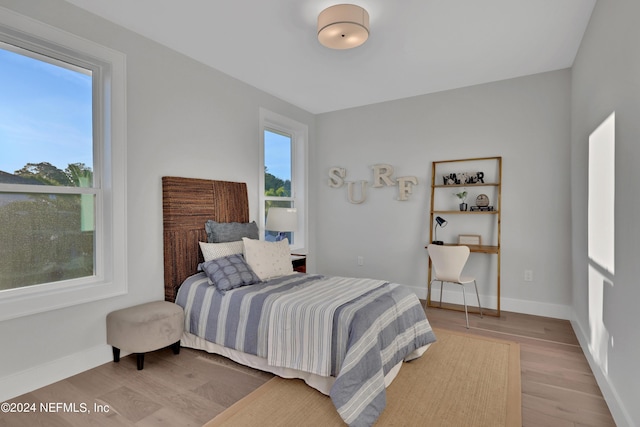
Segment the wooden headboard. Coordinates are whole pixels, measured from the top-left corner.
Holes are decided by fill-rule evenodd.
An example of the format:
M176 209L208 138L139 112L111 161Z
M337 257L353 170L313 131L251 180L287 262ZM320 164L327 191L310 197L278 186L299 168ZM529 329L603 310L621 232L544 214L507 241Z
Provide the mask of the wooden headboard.
M208 219L220 222L239 222L244 223L249 221L249 209L246 183L175 177L162 177L163 195L163 227L165 300L174 302L178 288L185 279L196 272L198 263L203 261L198 242L207 240L204 224Z

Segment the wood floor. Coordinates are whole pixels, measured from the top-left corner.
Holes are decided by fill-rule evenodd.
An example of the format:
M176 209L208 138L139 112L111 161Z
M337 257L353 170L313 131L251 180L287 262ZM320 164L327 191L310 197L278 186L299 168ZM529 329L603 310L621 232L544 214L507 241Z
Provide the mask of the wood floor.
M501 317L469 315L470 334L488 336L518 342L521 348L521 370L523 426L528 427L600 427L615 426L613 419L575 335L573 329L568 321L501 311ZM465 330L465 313L428 307L427 316L432 326L446 329Z
M0 413L0 427L27 426L200 426L271 378L271 375L238 365L224 358L185 348L176 357L169 348L145 355L145 369L137 372L135 357L127 356L117 364L109 363L13 399L9 403L26 404L28 409L37 409L31 413ZM523 425L527 427L542 426L565 427L603 427L615 425L570 325L568 321L504 312L500 318L470 315L470 333L515 341L521 344L522 400ZM465 330L463 313L429 307L427 314L432 325L442 329ZM41 403L50 411L44 413Z

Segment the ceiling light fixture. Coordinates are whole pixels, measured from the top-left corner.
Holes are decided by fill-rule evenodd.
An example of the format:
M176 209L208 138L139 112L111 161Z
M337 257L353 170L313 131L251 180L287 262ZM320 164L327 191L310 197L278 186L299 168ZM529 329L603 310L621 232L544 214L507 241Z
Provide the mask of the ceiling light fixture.
M349 49L357 47L361 45L368 39L369 33L369 15L367 11L359 6L351 4L339 4L327 8L322 11L318 17L318 40L324 46L333 49Z

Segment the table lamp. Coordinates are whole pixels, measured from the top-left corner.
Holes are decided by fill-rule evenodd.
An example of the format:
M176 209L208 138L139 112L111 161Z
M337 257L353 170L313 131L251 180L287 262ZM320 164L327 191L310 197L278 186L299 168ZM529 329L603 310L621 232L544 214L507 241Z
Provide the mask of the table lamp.
M276 238L276 241L280 241L286 238L286 232L294 232L297 228L297 209L293 208L270 207L268 211L265 227L266 230L279 232Z

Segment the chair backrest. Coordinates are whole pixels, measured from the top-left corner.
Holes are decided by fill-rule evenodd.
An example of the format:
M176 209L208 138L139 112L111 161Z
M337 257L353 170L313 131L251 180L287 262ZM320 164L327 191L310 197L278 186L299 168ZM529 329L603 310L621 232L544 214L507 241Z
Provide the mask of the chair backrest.
M470 253L469 247L465 246L449 246L430 244L427 248L428 253L435 271L435 280L439 280L451 282L459 282L462 271L466 263Z

